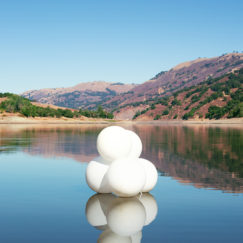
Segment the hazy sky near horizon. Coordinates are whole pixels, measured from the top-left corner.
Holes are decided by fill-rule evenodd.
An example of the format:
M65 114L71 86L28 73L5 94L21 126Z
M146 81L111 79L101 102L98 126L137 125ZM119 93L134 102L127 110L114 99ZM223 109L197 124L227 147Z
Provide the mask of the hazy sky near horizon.
M201 57L211 57L234 51L243 51L243 0L205 0L201 1L189 0L172 0L168 1L158 0L45 0L38 1L28 0L12 0L6 1L0 0L0 92L10 92L19 93L31 89L72 86L82 82L102 80L114 82L135 83L141 83L149 79L162 70L168 70L179 63Z

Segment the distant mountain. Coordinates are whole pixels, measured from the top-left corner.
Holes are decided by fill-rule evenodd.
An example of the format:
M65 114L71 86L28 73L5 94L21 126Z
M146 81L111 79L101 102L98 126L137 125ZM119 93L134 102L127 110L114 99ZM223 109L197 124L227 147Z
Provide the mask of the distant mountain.
M91 109L97 109L98 105L109 100L118 95L121 95L127 92L136 86L135 84L124 84L119 82L117 83L112 83L100 81L81 83L75 86L66 88L58 88L34 90L27 91L22 94L22 96L27 98L33 100L46 104L51 104L59 106L78 109L78 108Z
M36 117L62 118L64 117L69 118L74 118L79 120L85 118L83 117L109 119L113 119L113 114L104 110L100 105L96 110L87 110L81 109L77 110L70 108L66 108L53 105L49 105L31 101L28 99L18 95L10 93L0 93L0 117L2 118L7 116L8 117L13 115L29 117Z

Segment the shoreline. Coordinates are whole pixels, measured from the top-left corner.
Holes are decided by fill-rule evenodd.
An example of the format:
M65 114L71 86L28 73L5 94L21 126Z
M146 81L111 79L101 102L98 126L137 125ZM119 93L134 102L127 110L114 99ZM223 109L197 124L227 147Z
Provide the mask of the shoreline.
M2 124L6 125L11 124L61 124L65 125L72 124L72 125L77 124L129 124L144 125L148 124L153 125L174 125L203 124L222 124L231 125L235 124L243 126L243 118L222 119L220 120L210 120L206 119L202 120L171 120L143 121L121 120L115 120L88 118L83 119L67 118L28 118L17 116L0 116L0 125Z

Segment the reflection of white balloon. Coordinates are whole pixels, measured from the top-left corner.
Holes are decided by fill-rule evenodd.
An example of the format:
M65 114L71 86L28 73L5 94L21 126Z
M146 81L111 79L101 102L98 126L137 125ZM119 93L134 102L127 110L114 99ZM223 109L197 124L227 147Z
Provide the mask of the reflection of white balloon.
M136 233L132 235L131 234L132 243L140 243L142 239L142 231L140 231Z
M157 182L158 176L158 174L155 166L149 161L145 159L141 158L139 158L138 161L144 168L146 175L146 181L142 190L144 192L148 192L153 189Z
M106 172L107 172L109 167L108 166L101 163L95 161L91 161L88 165L86 171L86 179L87 183L91 189L97 192L102 193L111 193L111 190L107 180L107 176Z
M131 139L132 143L131 149L129 154L128 157L135 158L139 158L142 152L142 144L141 140L138 135L134 132L129 130L126 130L126 131L129 135Z
M110 165L108 170L107 173L108 184L111 186L112 192L119 196L124 197L129 197L134 196L141 192L144 186L146 178L145 177L145 172L143 167L139 162L138 164L137 159L122 158L116 160Z
M130 237L117 235L117 234L108 229L109 230L105 230L100 236L97 242L100 243L133 243Z
M101 207L106 217L107 217L108 213L113 202L117 197L113 194L99 194L99 199Z
M142 193L144 194L140 197L137 197L139 200L143 205L145 209L146 214L146 218L145 225L149 225L156 217L158 212L158 208L157 203L153 196L151 194L147 193Z
M98 136L97 141L97 148L100 155L106 160L110 162L111 162L116 159L120 158L125 157L129 154L132 144L131 138L130 137L126 131L126 130L118 126L111 126L102 130Z
M88 201L86 205L86 216L87 220L91 225L96 227L97 226L102 226L107 224L106 216L105 215L100 204L99 197L99 195L97 194L93 196L88 200Z
M145 222L146 214L143 205L135 198L119 198L115 199L111 207L107 216L107 220L108 224L112 231L118 234L119 235L125 236L129 236L138 232L142 230L143 227Z
M153 196L148 193L145 193L140 196L129 198L119 198L111 194L97 194L91 197L88 201L86 205L86 216L89 223L98 229L105 230L99 237L98 242L106 243L113 242L125 242L140 243L142 238L142 229L144 225L147 225L152 222L155 218L157 214L158 209L157 204Z

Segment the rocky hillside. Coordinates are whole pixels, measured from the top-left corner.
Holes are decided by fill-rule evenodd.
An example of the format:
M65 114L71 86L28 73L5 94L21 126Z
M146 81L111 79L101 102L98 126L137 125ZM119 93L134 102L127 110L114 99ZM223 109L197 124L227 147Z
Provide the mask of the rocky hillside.
M215 119L239 117L243 117L243 68L239 70L233 72L235 73L226 74L218 78L210 78L199 84L181 89L173 93L172 95L160 98L154 98L149 101L141 102L139 108L132 119L139 120L154 120L181 119L185 120L198 118L203 119Z
M122 95L130 90L137 85L131 84L115 83L111 83L100 81L95 82L81 83L75 86L66 88L58 88L48 89L32 90L24 92L22 96L32 100L34 100L44 104L51 104L64 107L79 109L79 108L90 109L97 109L98 105L109 100L118 95Z
M168 71L163 71L159 73L154 77L150 80L142 84L137 86L130 90L127 94L123 95L119 95L110 100L104 103L106 108L114 109L114 107L127 105L128 104L144 101L151 99L162 97L170 94L178 90L198 84L206 79L219 77L227 73L243 67L243 53L230 53L232 54L223 55L218 57L212 58L200 58L193 61L182 63Z

